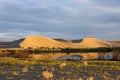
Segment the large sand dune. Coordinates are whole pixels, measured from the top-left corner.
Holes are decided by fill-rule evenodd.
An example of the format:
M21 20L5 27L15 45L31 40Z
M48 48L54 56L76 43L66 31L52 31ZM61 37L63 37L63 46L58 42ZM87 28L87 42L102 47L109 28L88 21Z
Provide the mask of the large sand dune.
M73 40L75 41L69 40L62 40L58 39L60 40L55 40L48 38L40 36L31 36L27 37L21 44L20 42L20 47L25 48L31 47L34 48L41 47L45 47L54 48L52 47L59 48L57 47L63 48L67 47L72 48L89 48L104 47L112 47L113 44L111 42L102 40L99 40L95 38L84 38L78 41Z
M24 41L20 43L20 47L24 48L33 47L31 48L45 47L54 48L52 47L58 48L59 47L63 48L66 47L63 43L56 41L52 39L40 36L30 36L26 38L25 39Z
M21 39L16 41L10 42L4 42L0 43L0 47L3 48L19 48L17 47L22 48L26 48L31 47L31 48L46 47L51 48L55 47L53 48L59 48L57 47L62 48L68 48L66 47L71 48L90 48L105 47L114 47L119 46L120 48L120 41L111 41L101 40L91 37L81 39L77 40L72 40L58 39L54 39L48 38L41 36L29 36L24 39Z
M85 38L77 45L81 45L79 46L85 48L87 47L90 48L103 47L112 47L112 43L108 41L100 40L99 40L95 38Z

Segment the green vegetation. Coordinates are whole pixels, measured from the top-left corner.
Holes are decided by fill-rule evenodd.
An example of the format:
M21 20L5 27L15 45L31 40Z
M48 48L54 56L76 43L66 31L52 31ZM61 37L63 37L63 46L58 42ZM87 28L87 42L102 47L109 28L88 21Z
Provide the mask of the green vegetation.
M38 48L40 47L36 48L34 48L28 47L28 49L21 49L23 48L14 49L10 48L12 49L0 49L0 54L4 53L5 54L11 54L9 55L16 53L23 53L23 52L31 54L33 53L36 54L44 53L48 52L46 53L53 52L51 53L55 52L53 53L57 52L70 53L75 52L73 53L78 52L85 52L83 53L90 52L120 52L120 47L105 47L91 48L56 48L52 47L54 48L42 47Z
M12 48L14 49L10 48L12 49L0 49L0 57L13 57L20 58L18 57L22 58L20 57L25 58L26 58L30 55L29 54L27 49L16 49Z
M69 54L70 53L75 52L73 53L82 52L86 53L89 52L99 52L100 56L106 55L104 54L107 52L113 52L114 58L120 60L120 57L116 57L120 54L120 47L112 48L100 47L102 48L83 48L79 49L67 48L63 49L59 48L48 48L41 47L41 48L32 49L34 48L23 49L0 49L0 76L2 80L80 80L78 79L85 80L119 80L120 78L120 62L118 61L98 61L94 60L88 61L60 61L52 60L48 61L44 60L45 61L37 60L30 58L29 57L30 54L35 54L48 53L52 52L53 53L60 52ZM15 57L13 58L7 58L9 57Z
M106 47L92 48L63 48L65 49L61 48L53 48L55 47L51 48L44 47L36 48L35 49L30 47L27 49L19 48L13 49L15 48L11 49L13 48L9 49L8 48L4 49L0 49L0 57L8 57L23 58L28 58L29 56L29 55L33 54L37 55L35 54L51 53L54 54L59 52L59 53L63 54L62 53L66 54L64 53L68 54L73 53L79 53L77 52L81 53L85 53L94 52L92 53L96 52L99 53L99 57L103 57L106 53L111 52L112 52L111 55L113 55L114 59L113 57L113 60L120 60L120 47L112 47L110 48Z
M81 79L104 80L119 80L120 78L120 62L118 61L43 61L30 59L26 59L10 58L0 58L0 76L2 80L76 80Z
M61 51L66 53L79 52L85 52L83 53L90 52L110 52L114 51L115 53L115 51L120 52L120 47L99 47L97 48L69 48L61 49Z

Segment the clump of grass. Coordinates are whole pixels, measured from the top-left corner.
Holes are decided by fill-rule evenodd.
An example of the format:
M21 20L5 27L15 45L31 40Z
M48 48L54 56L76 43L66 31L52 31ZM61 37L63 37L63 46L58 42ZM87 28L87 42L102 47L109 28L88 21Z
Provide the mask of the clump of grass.
M0 71L0 75L3 75L7 73L4 71Z
M80 80L84 80L81 78L77 79Z
M14 71L13 70L12 75L15 76L19 75L18 72Z
M27 67L23 67L25 68L22 68L22 72L25 72L23 73L28 72L28 68Z
M86 80L94 80L94 77L90 77Z
M83 65L86 66L88 66L88 62L87 61L83 61Z
M30 66L30 69L33 70L34 68L34 66Z
M53 76L52 72L44 71L43 70L42 75L43 77L49 79L49 78L53 78Z
M53 67L50 69L53 71L55 71L55 68Z
M64 63L61 63L59 67L62 69L63 68L68 64Z

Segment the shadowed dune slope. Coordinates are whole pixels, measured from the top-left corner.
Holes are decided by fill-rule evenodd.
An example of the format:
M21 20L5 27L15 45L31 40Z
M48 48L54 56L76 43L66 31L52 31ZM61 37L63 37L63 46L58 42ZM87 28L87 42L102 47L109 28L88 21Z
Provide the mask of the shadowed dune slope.
M61 48L67 48L65 47L74 48L90 48L105 47L112 47L113 45L113 43L109 41L99 40L95 38L90 38L92 37L88 38L84 38L82 39L78 42L72 41L58 40L48 38L40 36L30 36L26 38L25 39L24 41L20 43L20 47L25 48L31 47L34 48L41 47L45 47L54 48L52 47L56 48L60 47Z

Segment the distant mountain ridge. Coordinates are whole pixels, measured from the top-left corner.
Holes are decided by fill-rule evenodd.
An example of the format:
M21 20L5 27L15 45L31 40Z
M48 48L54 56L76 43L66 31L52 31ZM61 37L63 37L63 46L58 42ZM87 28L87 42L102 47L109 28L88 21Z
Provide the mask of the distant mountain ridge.
M23 39L18 40L11 42L0 42L0 48L26 48L31 47L31 48L46 47L51 48L55 47L53 48L59 48L57 47L62 48L90 48L105 47L116 47L116 46L120 47L120 41L112 41L100 40L93 37L90 37L76 40L72 40L58 39L53 39L41 36L29 36Z
M10 42L0 42L0 48L20 48L20 45L19 45L23 40L24 42L24 38L22 39L17 40Z

